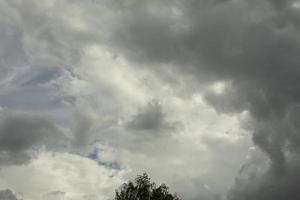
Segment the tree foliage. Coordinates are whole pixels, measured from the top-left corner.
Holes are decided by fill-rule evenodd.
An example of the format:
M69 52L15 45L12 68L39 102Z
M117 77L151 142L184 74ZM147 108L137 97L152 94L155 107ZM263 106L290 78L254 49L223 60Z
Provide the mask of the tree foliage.
M169 188L164 184L161 185L157 187L155 183L150 181L151 180L145 172L144 174L136 176L138 177L133 181L129 181L128 183L124 183L116 192L115 196L115 200L180 200L180 199L175 193L174 195L170 193L169 192Z

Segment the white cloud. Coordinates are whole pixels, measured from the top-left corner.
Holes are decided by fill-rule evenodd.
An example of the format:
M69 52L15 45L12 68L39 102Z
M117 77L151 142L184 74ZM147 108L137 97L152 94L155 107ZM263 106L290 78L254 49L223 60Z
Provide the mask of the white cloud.
M177 87L162 79L154 72L148 71L144 68L140 68L133 63L129 63L126 59L116 57L102 46L93 46L88 48L82 63L85 67L80 75L82 79L88 83L88 90L90 94L84 97L86 108L80 111L90 113L94 115L89 133L91 141L98 139L106 146L100 154L102 159L108 161L117 161L130 172L126 176L130 178L146 170L156 181L165 182L181 193L188 199L211 194L217 195L220 193L224 195L233 182L234 178L246 156L251 143L246 131L240 125L240 121L244 118L244 114L238 115L231 115L219 114L210 106L206 104L202 97L207 88L201 90L187 98L176 92ZM156 120L163 120L170 125L174 125L176 129L149 129L145 130L128 128L127 123L133 120L143 120L139 112L147 112L148 103L154 99L159 100L164 117ZM185 89L190 86L183 81L179 83L180 87ZM219 90L224 85L217 85Z
M0 188L11 188L24 196L24 200L41 200L42 197L49 198L57 191L61 191L63 194L66 200L80 200L85 196L90 196L94 195L98 199L107 199L113 195L115 189L123 182L122 177L124 172L120 171L118 172L106 168L87 158L72 154L66 153L62 153L40 152L36 159L33 160L27 165L14 166L2 168L0 172Z

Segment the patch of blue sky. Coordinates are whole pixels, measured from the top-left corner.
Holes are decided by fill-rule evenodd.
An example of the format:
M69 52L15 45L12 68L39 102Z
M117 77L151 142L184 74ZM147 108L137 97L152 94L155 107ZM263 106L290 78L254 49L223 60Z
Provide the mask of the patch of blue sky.
M121 163L115 160L109 161L101 159L101 150L98 148L94 148L93 151L89 152L86 156L88 158L97 162L98 164L110 169L118 170L122 170L124 168L121 164Z

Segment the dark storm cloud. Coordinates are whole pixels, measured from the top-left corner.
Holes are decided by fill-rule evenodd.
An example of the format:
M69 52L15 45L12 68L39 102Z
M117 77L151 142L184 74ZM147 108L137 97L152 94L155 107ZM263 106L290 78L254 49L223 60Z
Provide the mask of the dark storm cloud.
M30 114L16 113L10 113L6 112L1 114L0 121L0 165L19 164L25 163L30 160L32 156L31 152L33 149L45 146L48 149L58 148L62 146L64 141L63 139L63 135L55 125L47 118L42 116Z
M237 179L236 184L229 194L228 199L233 200L242 200L255 199L259 200L272 199L276 200L293 199L300 199L299 188L296 186L300 184L299 163L289 163L285 169L285 173L281 175L275 174L270 171L268 173L264 174L260 177L256 174L252 174L248 180L242 181L238 178Z
M140 111L128 124L128 128L131 129L139 131L152 131L157 133L158 132L165 130L170 130L176 128L171 126L173 125L167 122L166 123L166 118L165 114L161 105L158 101L153 101L149 103L148 103L147 107Z
M0 193L0 199L3 200L17 200L17 199L11 190L7 189L5 190L1 190Z
M159 63L174 63L183 74L191 73L199 77L199 81L205 84L209 84L215 81L224 81L229 86L221 93L206 92L206 99L220 112L241 112L247 110L253 118L249 124L253 133L253 141L270 159L270 168L259 182L249 180L245 186L237 181L228 199L277 199L299 199L297 189L299 182L297 171L300 170L298 162L300 139L299 133L300 77L300 39L299 35L300 21L299 9L295 5L295 1L272 0L268 1L206 1L144 1L129 3L121 8L121 17L119 26L116 26L112 35L112 43L117 50L125 54L129 58L138 62ZM140 121L136 127L147 127L148 123L143 124L142 115ZM157 124L155 119L146 122Z

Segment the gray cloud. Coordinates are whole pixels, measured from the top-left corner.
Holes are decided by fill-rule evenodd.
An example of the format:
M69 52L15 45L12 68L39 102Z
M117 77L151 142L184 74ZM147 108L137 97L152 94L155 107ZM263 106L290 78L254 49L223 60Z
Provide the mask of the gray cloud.
M151 101L153 102L148 103L147 107L143 109L136 115L134 117L128 124L128 128L131 129L138 131L151 131L158 134L159 132L164 131L170 131L175 129L175 124L172 124L166 121L166 117L161 104L157 100Z
M186 75L196 77L195 85L209 85L217 81L222 81L228 84L220 94L209 90L205 94L205 98L219 113L240 113L247 110L252 117L247 125L253 133L253 141L270 159L269 168L258 178L247 177L243 182L239 179L246 173L242 170L228 196L229 199L279 199L297 199L297 192L299 164L299 115L300 93L299 89L300 77L298 56L300 52L299 37L300 14L294 0L261 0L245 1L226 0L150 1L144 0L112 1L90 1L82 6L92 14L80 16L82 21L70 20L63 15L65 6L79 7L78 1L67 1L49 8L54 14L43 14L49 11L47 5L40 4L35 1L1 1L0 58L0 75L2 88L14 86L14 80L23 87L12 91L13 97L8 98L6 93L1 96L1 104L10 107L22 104L19 97L28 97L27 106L44 94L43 88L36 86L50 79L57 73L47 70L53 66L66 68L71 72L80 61L82 51L87 45L101 42L133 62L142 63L150 67L162 77L168 77L160 67L162 63L174 66L173 70L181 76ZM0 163L24 163L31 158L30 149L44 145L48 148L55 146L59 133L56 127L46 119L26 115L14 116L3 116L0 127ZM160 131L170 127L160 106L154 104L137 114L126 128L137 131L145 130ZM76 140L75 145L88 144L86 132L93 131L89 119L79 118L75 133ZM35 76L26 75L24 81L19 80L18 72L25 69L19 66L28 65L31 70L41 66L48 69ZM44 99L39 106L49 103ZM97 37L89 32L98 33ZM107 10L99 16L100 11ZM27 91L22 93L22 88Z
M0 199L3 200L17 200L16 196L15 196L11 190L7 189L5 190L1 190L0 193Z
M161 63L172 63L178 66L178 70L185 74L193 73L204 84L210 84L216 81L224 81L230 84L221 94L207 93L206 100L214 106L218 112L233 113L239 113L246 110L252 115L251 129L253 133L253 141L270 159L270 167L257 189L246 187L238 192L233 192L229 195L230 199L298 199L297 188L299 182L296 173L298 165L293 164L299 152L299 143L298 109L300 102L299 86L300 82L299 61L298 56L300 52L299 35L299 9L295 5L295 1L273 1L196 1L174 2L142 1L138 3L133 3L127 7L123 7L120 22L112 36L115 48L136 62ZM256 181L250 184L255 187ZM234 187L239 187L238 181ZM266 195L259 195L264 191Z
M55 148L57 150L63 147L64 143L64 136L62 132L47 118L42 116L30 114L20 113L2 112L0 120L0 165L21 164L28 162L32 157L32 151L41 147L46 147L47 149L51 149Z

